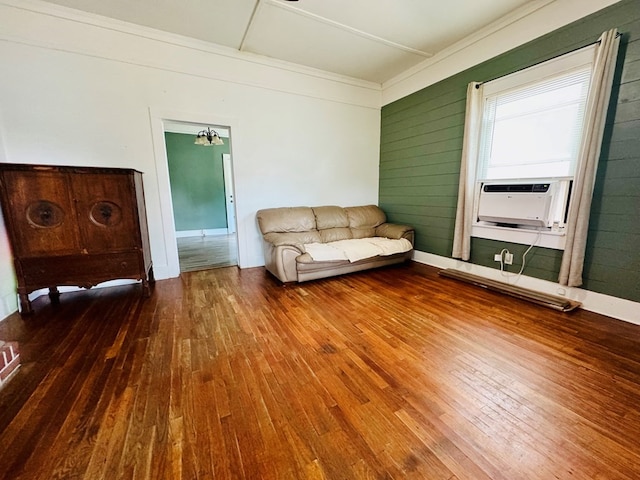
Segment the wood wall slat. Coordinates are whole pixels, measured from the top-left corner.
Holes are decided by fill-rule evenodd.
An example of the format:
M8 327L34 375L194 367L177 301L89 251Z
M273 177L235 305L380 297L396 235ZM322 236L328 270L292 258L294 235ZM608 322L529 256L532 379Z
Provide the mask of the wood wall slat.
M640 118L640 101L634 101L616 105L616 109L615 116L613 120L614 123L619 123L636 120L638 118Z
M621 83L625 83L640 80L640 59L632 62L626 62L622 70L621 79Z
M380 170L386 170L391 176L395 170L401 170L407 168L423 167L430 168L439 168L446 169L447 172L454 173L458 172L459 168L456 164L461 155L460 151L457 150L453 151L443 152L425 155L417 155L405 158L397 158L393 161L388 161L380 164Z
M610 159L602 162L600 166L606 170L606 180L623 179L627 179L627 178L640 176L640 171L637 167L640 159L640 150L638 153L638 157L634 158L620 159L621 160Z
M622 232L622 225L624 228L624 233L636 235L640 235L640 221L638 221L638 214L623 215L619 214L608 214L592 213L589 224L590 226L590 230L597 231L606 231L616 233ZM640 201L637 200L633 201L636 207L640 207Z
M597 193L592 204L592 215L622 215L633 218L633 217L637 218L640 205L640 200L637 198L630 198L626 196L615 197L611 196L606 199L602 199ZM620 228L623 224L619 224Z
M626 103L640 100L640 86L637 81L625 83L620 85L618 89L611 92L613 97L617 92L617 100L620 105Z

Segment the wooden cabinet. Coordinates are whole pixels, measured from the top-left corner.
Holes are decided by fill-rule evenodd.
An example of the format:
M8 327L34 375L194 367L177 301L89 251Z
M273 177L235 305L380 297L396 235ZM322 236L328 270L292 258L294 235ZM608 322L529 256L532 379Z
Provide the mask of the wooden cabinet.
M58 286L78 286L89 288L107 280L120 279L142 280L143 294L150 295L149 283L154 281L150 251L141 172L129 169L6 164L0 164L0 190L3 214L13 253L22 314L33 312L27 295L35 290L48 287L52 301L58 301Z

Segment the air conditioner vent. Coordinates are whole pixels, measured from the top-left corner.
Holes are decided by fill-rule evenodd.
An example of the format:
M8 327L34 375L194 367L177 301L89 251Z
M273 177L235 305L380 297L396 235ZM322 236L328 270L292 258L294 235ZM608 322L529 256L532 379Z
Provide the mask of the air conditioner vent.
M535 192L544 193L548 192L551 184L549 183L542 183L538 184L485 184L483 187L483 191L488 193L509 192L518 193Z

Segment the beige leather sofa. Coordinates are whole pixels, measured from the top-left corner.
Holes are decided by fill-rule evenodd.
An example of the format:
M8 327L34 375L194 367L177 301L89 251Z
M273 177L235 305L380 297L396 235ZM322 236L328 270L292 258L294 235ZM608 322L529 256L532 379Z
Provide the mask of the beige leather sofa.
M257 211L257 223L262 234L266 269L283 282L300 282L353 272L403 262L411 258L414 241L414 229L408 226L386 223L386 214L376 205L367 205L345 208L334 206L306 207L289 207L265 209ZM366 241L374 241L379 239L374 237L381 237L389 239L406 239L410 244L405 241L398 242L411 249L407 252L379 255L352 262L348 259L330 260L315 260L307 250L312 250L307 244L334 244L330 242L354 239L362 239ZM337 242L351 244L355 242Z

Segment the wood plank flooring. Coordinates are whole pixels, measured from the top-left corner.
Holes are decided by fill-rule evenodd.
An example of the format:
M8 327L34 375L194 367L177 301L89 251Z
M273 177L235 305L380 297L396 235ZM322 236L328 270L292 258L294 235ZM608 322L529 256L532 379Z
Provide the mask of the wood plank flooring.
M0 324L0 339L19 342L23 367L0 392L0 479L433 479L506 480L529 479L640 479L640 327L583 311L564 314L437 275L435 268L411 264L283 287L261 268L241 270L233 267L184 274L178 279L158 281L150 299L142 299L139 285L62 294L59 305L51 305L45 295L34 302L35 316L23 320L16 313Z
M181 272L189 272L237 265L237 243L236 234L222 235L187 237L181 237L177 239L177 243L180 269Z

